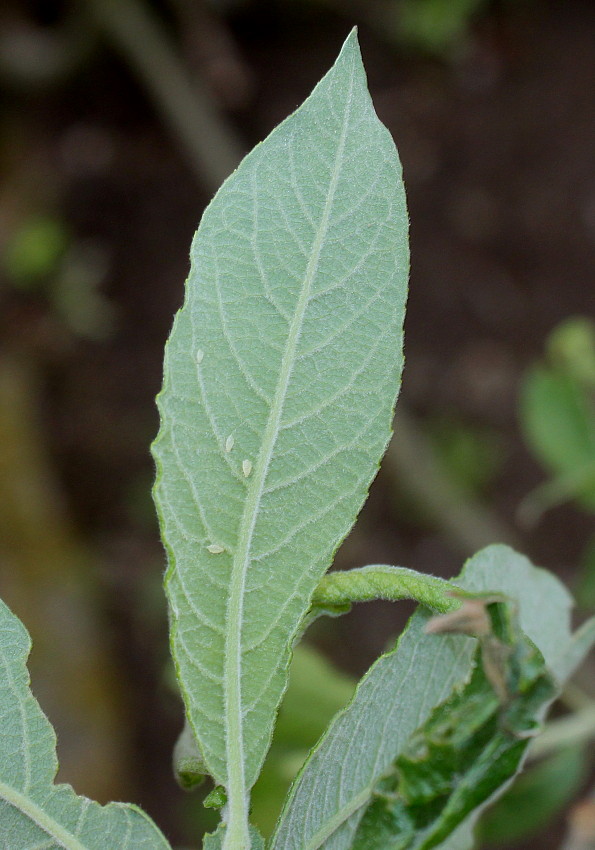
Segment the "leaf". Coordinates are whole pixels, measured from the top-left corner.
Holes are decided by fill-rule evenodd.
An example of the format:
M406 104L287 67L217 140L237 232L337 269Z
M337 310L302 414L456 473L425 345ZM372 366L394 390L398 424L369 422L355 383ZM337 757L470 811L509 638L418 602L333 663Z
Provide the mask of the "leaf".
M372 110L356 36L350 35L336 63L305 103L245 159L207 208L194 241L185 304L177 316L166 351L164 388L159 398L161 429L153 450L158 466L156 499L170 564L166 579L170 610L172 647L189 719L205 762L217 782L228 787L230 828L245 811L248 790L256 779L270 741L275 712L286 685L291 644L317 584L356 517L388 441L402 364L402 332L408 263L406 207L395 144Z
M30 649L30 639L24 627L0 600L0 714L2 718L2 733L0 737L0 844L4 850L102 850L109 847L121 850L168 850L170 846L158 829L142 811L134 806L115 803L105 806L76 795L70 786L53 784L58 765L55 750L55 734L30 690L26 662Z
M175 744L173 754L173 767L174 777L183 790L192 790L203 782L207 773L190 725L185 721L184 726Z
M556 694L555 682L545 668L541 653L524 637L517 624L513 602L486 599L481 603L487 616L486 629L480 636L471 680L456 689L448 699L436 707L426 722L414 733L388 773L377 784L373 798L360 823L352 850L429 850L438 846L475 810L516 773L531 736L536 732L544 709ZM453 614L436 620L450 623Z
M252 819L266 837L272 833L289 786L311 748L322 734L334 715L348 703L355 689L355 682L332 666L329 661L311 646L301 642L294 649L290 672L289 684L281 705L274 732L272 745L259 778L253 790L251 802Z
M554 475L554 482L537 490L534 496L528 496L529 507L535 512L575 497L586 509L595 510L595 410L585 388L577 378L560 370L539 366L529 371L525 378L520 401L521 420L527 441L537 456Z
M203 845L203 850L222 850L223 843L225 835L225 829L223 824L220 824L216 831L205 835ZM251 850L264 850L264 841L261 835L254 827L250 826L249 831L251 846Z
M351 847L357 827L377 781L401 753L413 732L427 720L433 708L446 699L455 686L465 682L470 673L475 641L462 635L431 636L424 632L430 614L421 608L414 614L394 650L378 659L361 681L351 704L336 718L307 761L290 792L272 843L273 850L347 850ZM492 546L481 551L468 562L456 584L471 592L500 592L517 601L521 628L543 655L547 665L557 671L560 684L568 667L577 663L579 651L570 631L571 598L561 583L552 575L531 565L529 561L506 546ZM593 638L580 642L580 651L585 654ZM469 826L463 823L458 831L458 835L469 834ZM443 846L454 846L450 837Z

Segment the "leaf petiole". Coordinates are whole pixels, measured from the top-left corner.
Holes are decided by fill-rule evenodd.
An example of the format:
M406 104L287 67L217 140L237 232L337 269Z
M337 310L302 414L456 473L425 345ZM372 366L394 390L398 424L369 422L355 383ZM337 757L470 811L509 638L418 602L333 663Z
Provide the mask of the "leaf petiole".
M312 601L312 609L347 610L352 603L369 601L380 599L391 601L410 599L440 613L447 613L458 609L462 601L451 594L460 593L460 588L444 579L419 573L411 569L386 565L370 565L365 567L344 571L336 571L326 574L317 586Z

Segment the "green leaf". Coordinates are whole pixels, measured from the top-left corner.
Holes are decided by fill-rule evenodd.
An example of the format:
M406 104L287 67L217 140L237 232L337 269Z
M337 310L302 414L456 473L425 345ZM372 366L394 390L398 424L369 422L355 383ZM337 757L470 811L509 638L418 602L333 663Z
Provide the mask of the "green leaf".
M173 770L177 783L185 790L191 790L202 783L208 774L203 761L191 728L186 720L184 726L176 742L173 753Z
M355 689L355 681L339 671L322 655L312 647L301 643L294 648L288 687L283 699L275 727L272 745L259 778L253 790L251 803L253 820L266 837L272 833L288 789L309 751L324 731L334 715L348 703Z
M349 850L361 817L372 796L376 783L404 749L413 732L426 721L435 707L449 696L455 686L466 682L471 669L476 640L462 635L431 636L424 631L430 614L421 608L414 615L394 650L381 657L361 681L351 704L334 722L311 754L289 795L272 844L273 850ZM503 593L518 602L520 627L542 654L548 667L557 673L559 682L589 648L593 635L577 644L573 639L570 628L571 598L559 581L552 575L531 565L528 560L504 546L492 546L480 552L468 562L456 583L466 590L476 593L492 591ZM466 822L457 829L458 836L469 835L470 827ZM454 847L451 836L444 845Z
M546 669L541 654L523 635L516 621L514 602L469 600L468 608L482 626L471 679L434 710L428 719L412 736L395 761L392 772L384 774L360 823L352 850L429 850L440 845L465 819L516 773L531 736L536 732L544 709L556 694L555 683ZM455 615L436 618L436 628L455 628L455 619L465 616L462 609Z
M55 751L55 733L30 691L26 662L30 649L30 639L24 627L0 600L0 714L2 718L2 733L0 737L0 846L5 850L103 850L110 848L121 850L168 850L170 846L158 829L142 811L134 806L115 803L103 806L75 794L69 785L53 785L58 764Z
M554 480L528 497L525 511L540 512L558 503L575 498L587 509L595 510L595 409L584 386L576 377L563 371L539 366L529 371L525 378L520 401L521 420L527 441L537 456L554 476Z
M222 850L225 833L225 828L222 823L214 833L209 833L204 836L203 846L203 850ZM264 840L256 828L249 826L249 833L251 850L264 850Z
M291 645L317 584L356 517L388 441L402 365L402 332L408 264L406 208L399 161L391 137L374 114L355 34L350 35L336 63L305 103L244 160L207 208L194 241L185 304L177 316L166 351L164 388L159 398L161 429L153 450L158 466L156 498L170 563L166 581L170 610L172 647L189 719L205 762L218 783L228 788L230 831L240 847L247 842L245 819L248 791L256 779L270 741L275 713L286 684Z

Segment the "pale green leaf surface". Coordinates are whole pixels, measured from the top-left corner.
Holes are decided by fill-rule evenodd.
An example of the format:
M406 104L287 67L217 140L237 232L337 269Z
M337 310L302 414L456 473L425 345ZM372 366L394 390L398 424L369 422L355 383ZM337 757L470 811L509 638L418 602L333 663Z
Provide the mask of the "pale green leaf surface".
M121 850L169 850L170 846L158 829L143 812L133 806L115 803L104 806L75 794L70 786L53 784L58 764L55 749L56 742L53 730L30 691L26 662L30 648L30 639L24 627L0 600L0 847L4 850L104 850L114 848Z
M261 774L251 794L251 818L265 836L269 836L273 831L288 789L309 751L324 731L335 714L349 702L355 689L355 681L333 667L327 659L312 647L300 642L294 649L288 687L283 699L274 732L272 744Z
M272 844L273 850L348 850L375 783L400 753L413 731L427 719L433 707L446 698L455 684L464 681L469 673L474 640L463 636L431 636L423 632L430 613L420 609L414 615L394 650L380 658L362 679L352 703L335 720L310 757L291 791ZM541 651L547 664L560 673L570 666L565 659L572 656L572 667L577 663L577 650L570 631L571 598L559 581L546 571L533 567L527 559L505 546L491 546L474 556L466 565L457 584L469 591L500 591L519 601L520 626ZM588 640L580 643L582 652L588 651ZM459 829L462 835L468 827L463 824Z
M214 833L205 834L203 842L203 850L222 850L225 833L225 827L221 823ZM256 828L250 825L249 834L250 832L251 850L264 850L264 840Z
M311 594L358 513L390 435L392 413L402 365L402 332L408 263L406 209L399 162L392 139L373 112L356 38L350 35L335 65L300 109L255 148L225 184L205 212L192 248L192 266L183 309L178 313L166 351L164 388L159 398L162 425L153 451L159 468L156 497L170 563L166 581L170 607L173 651L191 725L209 770L230 792L230 806L253 785L269 744L276 708L286 685L291 642L308 607Z

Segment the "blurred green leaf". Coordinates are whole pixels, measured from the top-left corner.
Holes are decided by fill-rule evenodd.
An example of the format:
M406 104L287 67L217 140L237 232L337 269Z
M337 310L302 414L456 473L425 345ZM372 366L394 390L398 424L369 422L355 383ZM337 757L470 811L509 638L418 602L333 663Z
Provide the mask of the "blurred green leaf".
M399 23L399 32L401 39L420 49L439 54L447 54L461 45L467 35L470 24L476 13L486 5L486 0L402 0L396 7Z
M9 240L4 252L3 265L6 273L15 287L22 289L30 289L39 285L56 272L67 247L69 240L65 225L55 216L35 216L25 221Z
M558 325L549 336L547 343L548 355L553 364L561 369L586 387L595 387L595 322L589 318L582 316L577 316L566 320Z
M586 746L571 746L528 768L486 814L480 822L480 834L483 840L490 843L510 843L518 841L547 826L548 822L564 809L577 793L587 772L588 764Z
M464 492L471 496L479 495L491 482L497 473L502 460L502 445L498 435L486 429L473 426L449 416L442 416L429 419L427 426L429 437L436 456L444 469Z
M529 371L523 383L520 401L521 422L527 441L539 459L554 476L554 481L546 485L526 500L526 506L535 511L540 511L558 502L574 498L588 510L595 510L595 408L583 385L572 375L542 366L537 366Z

